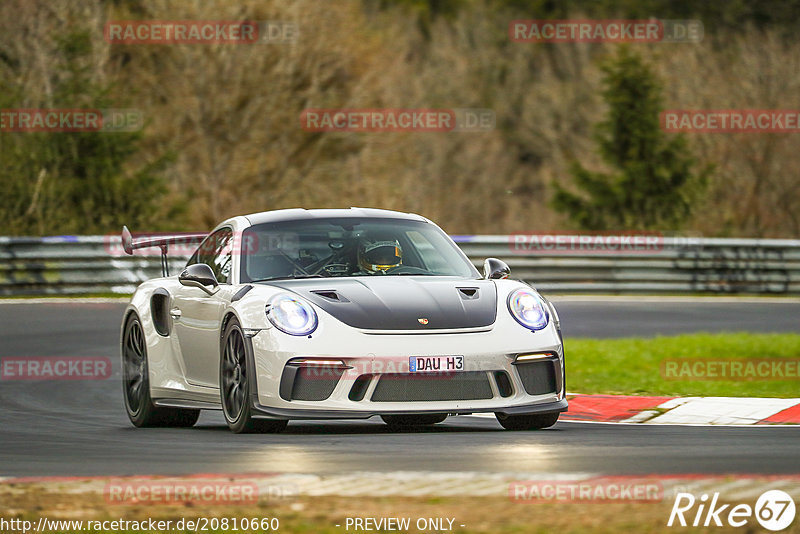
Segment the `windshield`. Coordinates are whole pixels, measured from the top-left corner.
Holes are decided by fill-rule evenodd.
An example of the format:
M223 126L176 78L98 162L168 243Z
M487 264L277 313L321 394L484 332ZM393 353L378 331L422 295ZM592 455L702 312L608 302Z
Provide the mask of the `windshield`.
M243 243L247 243L241 254L241 283L287 278L418 275L454 276L478 279L479 274L472 264L462 255L452 240L437 227L422 221L370 218L332 218L261 224L248 228L243 234Z

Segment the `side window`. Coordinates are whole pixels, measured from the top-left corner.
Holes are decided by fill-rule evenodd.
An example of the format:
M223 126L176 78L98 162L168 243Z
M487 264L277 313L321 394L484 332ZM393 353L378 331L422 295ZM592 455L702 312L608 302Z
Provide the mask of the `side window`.
M224 244L221 244L217 254L214 259L214 264L211 266L220 284L229 284L232 265L232 251L233 245L232 232L227 229L227 233L224 237Z
M197 250L187 263L187 266L192 264L205 263L211 268L220 284L228 283L232 266L232 231L228 228L223 228L208 236L201 244Z

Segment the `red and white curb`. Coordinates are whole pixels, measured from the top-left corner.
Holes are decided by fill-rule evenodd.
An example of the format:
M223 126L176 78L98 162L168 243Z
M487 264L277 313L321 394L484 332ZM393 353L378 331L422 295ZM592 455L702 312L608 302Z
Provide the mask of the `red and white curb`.
M607 395L569 395L569 411L562 414L560 421L579 421L690 425L755 425L778 424L800 424L800 399L715 397L658 397Z

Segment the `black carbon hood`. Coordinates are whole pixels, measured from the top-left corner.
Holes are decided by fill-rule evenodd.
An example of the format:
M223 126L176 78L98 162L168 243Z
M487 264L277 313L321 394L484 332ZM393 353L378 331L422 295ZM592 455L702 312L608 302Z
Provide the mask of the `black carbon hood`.
M495 323L497 308L497 289L492 281L463 279L459 278L395 276L388 275L350 278L293 280L277 281L268 283L298 294L346 324L355 328L373 330L428 330L484 327Z

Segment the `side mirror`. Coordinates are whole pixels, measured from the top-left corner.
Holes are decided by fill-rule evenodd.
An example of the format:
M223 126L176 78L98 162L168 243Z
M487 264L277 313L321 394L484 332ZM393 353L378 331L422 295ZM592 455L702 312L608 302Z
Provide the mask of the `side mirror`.
M484 272L484 279L504 279L508 277L510 273L510 269L506 263L496 258L487 258L484 262L483 270Z
M179 281L182 285L190 287L196 287L201 289L209 295L215 294L219 288L218 282L212 270L207 264L200 263L188 266L179 276Z

